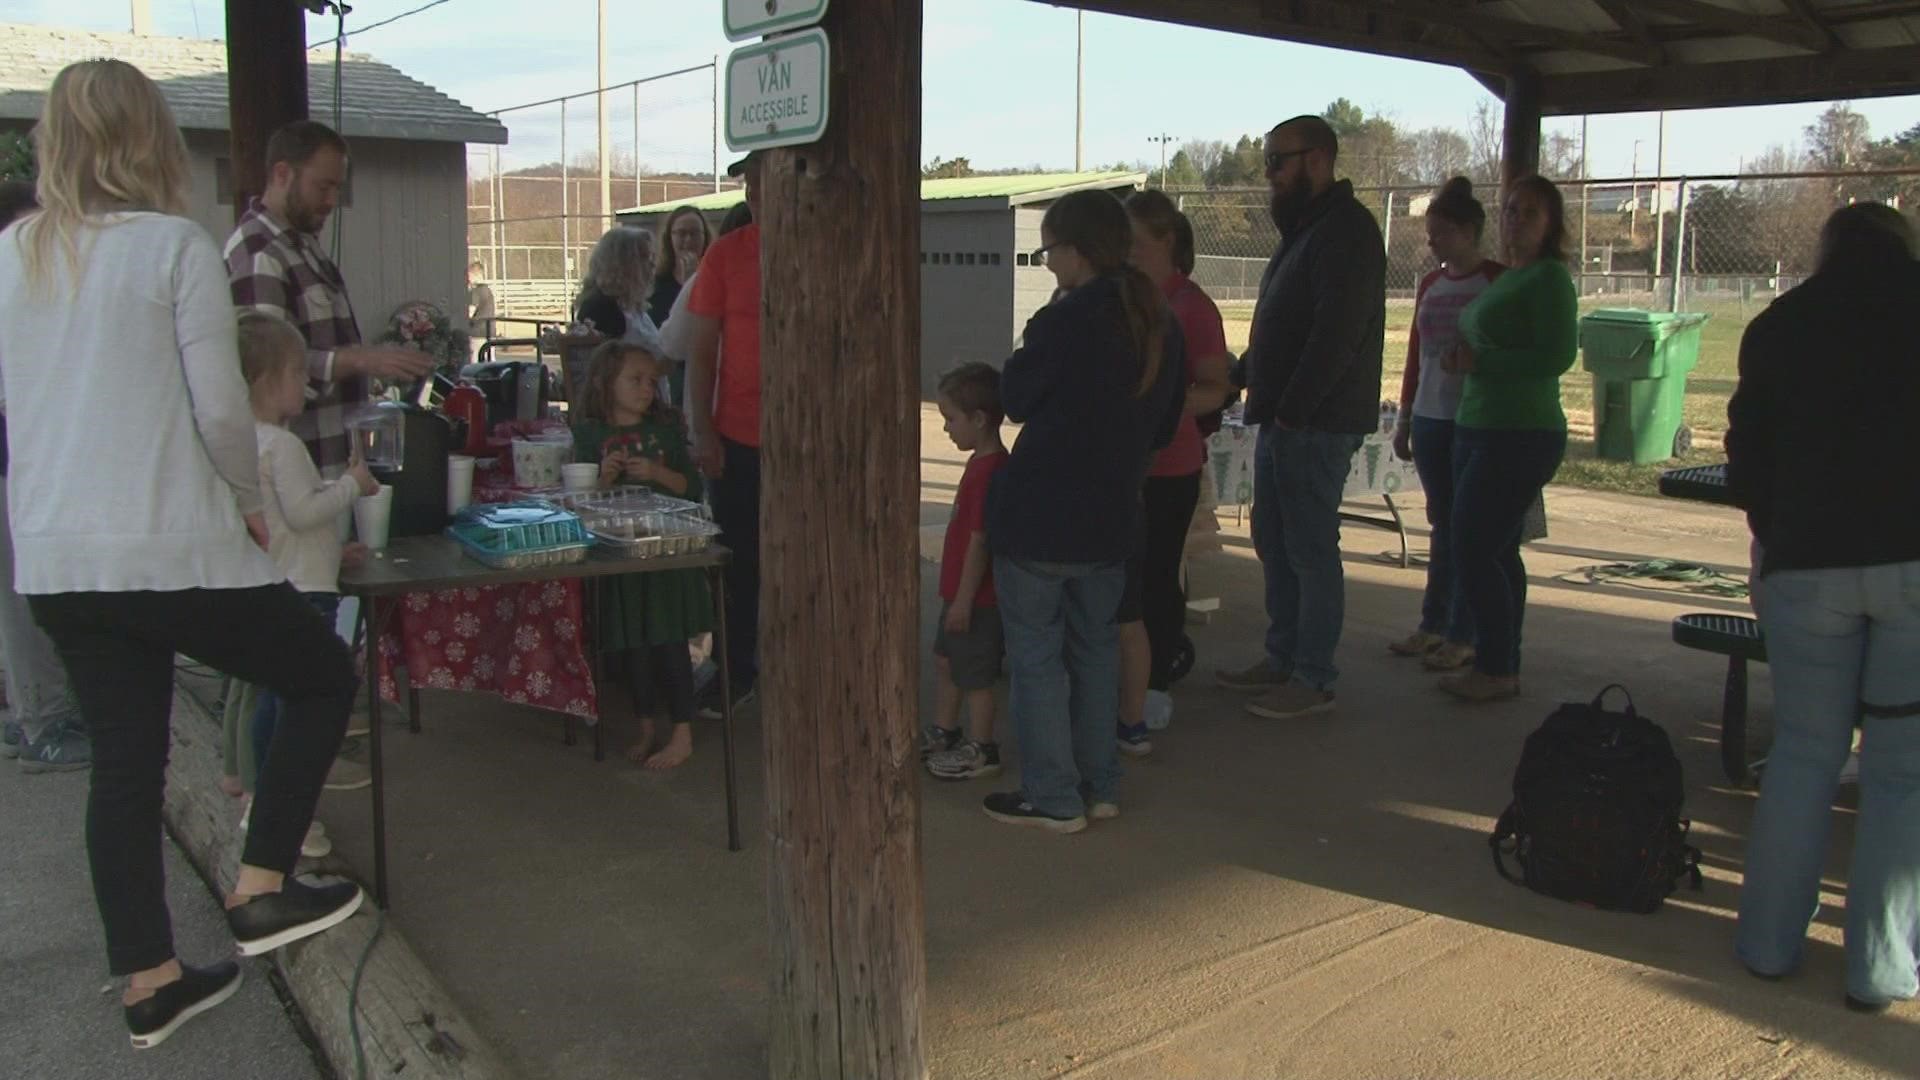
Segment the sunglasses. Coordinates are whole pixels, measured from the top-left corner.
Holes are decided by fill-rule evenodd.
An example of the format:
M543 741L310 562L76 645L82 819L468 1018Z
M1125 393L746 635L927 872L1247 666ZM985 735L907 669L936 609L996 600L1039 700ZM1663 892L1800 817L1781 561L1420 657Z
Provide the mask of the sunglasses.
M1036 250L1031 254L1030 259L1032 265L1044 267L1048 265L1051 251L1057 248L1068 246L1065 241L1058 241L1053 244L1047 245Z
M1303 155L1312 152L1312 148L1287 151L1269 151L1264 156L1265 170L1270 173L1279 170L1289 158Z

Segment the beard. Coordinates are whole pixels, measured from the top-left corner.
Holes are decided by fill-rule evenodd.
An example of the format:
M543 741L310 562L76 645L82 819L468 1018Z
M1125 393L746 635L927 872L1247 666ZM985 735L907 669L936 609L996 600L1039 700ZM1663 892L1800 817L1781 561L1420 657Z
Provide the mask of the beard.
M1270 213L1275 226L1284 233L1302 214L1313 197L1310 182L1303 170L1283 188L1273 190L1270 200Z
M324 227L328 216L327 212L308 203L301 197L297 177L296 182L288 189L285 207L287 224L297 231L318 236Z

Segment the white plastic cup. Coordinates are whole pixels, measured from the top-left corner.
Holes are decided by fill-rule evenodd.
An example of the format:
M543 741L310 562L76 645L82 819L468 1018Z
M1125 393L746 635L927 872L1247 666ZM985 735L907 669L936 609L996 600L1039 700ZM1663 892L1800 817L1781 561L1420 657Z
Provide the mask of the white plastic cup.
M383 484L375 495L356 498L354 505L354 519L358 540L370 550L377 553L384 551L388 543L393 489L390 485Z
M586 463L564 463L561 468L565 489L569 492L585 492L594 490L598 485L600 465L590 462Z
M472 487L475 470L475 458L467 455L451 455L448 460L447 479L447 493L448 513L453 514L470 504L472 499Z

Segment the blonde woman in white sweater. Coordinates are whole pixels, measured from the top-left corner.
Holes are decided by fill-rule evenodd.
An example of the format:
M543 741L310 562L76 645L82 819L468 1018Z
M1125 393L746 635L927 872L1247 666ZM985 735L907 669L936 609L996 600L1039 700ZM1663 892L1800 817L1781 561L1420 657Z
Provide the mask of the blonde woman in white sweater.
M362 891L351 883L313 887L290 877L328 769L345 732L354 679L347 648L274 567L260 490L256 433L236 350L235 318L221 257L205 230L182 215L190 172L184 142L157 87L135 67L113 59L71 64L54 79L35 133L40 212L0 236L0 392L9 422L9 499L16 551L15 583L67 666L94 743L85 844L112 974L128 979L121 999L134 1047L157 1046L183 1022L232 996L241 974L231 959L203 968L184 967L175 954L165 896L161 823L175 654L181 653L279 693L287 707L262 773L227 919L244 956L259 954L338 924L360 906Z

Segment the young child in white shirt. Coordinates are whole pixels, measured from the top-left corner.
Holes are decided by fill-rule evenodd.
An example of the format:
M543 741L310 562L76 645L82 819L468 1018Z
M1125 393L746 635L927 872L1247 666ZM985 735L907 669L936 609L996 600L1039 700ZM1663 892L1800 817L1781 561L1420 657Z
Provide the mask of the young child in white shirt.
M346 473L331 482L322 479L305 445L285 425L305 410L306 344L296 327L276 315L250 311L238 316L238 350L255 417L264 512L269 532L269 553L277 566L330 625L334 625L339 609L338 578L343 559L360 557L359 545L343 545L341 524L356 497L375 494L379 486L363 462L355 460ZM256 775L264 763L280 711L280 701L262 689L251 722L252 750ZM301 851L311 858L331 850L322 826L316 820Z

